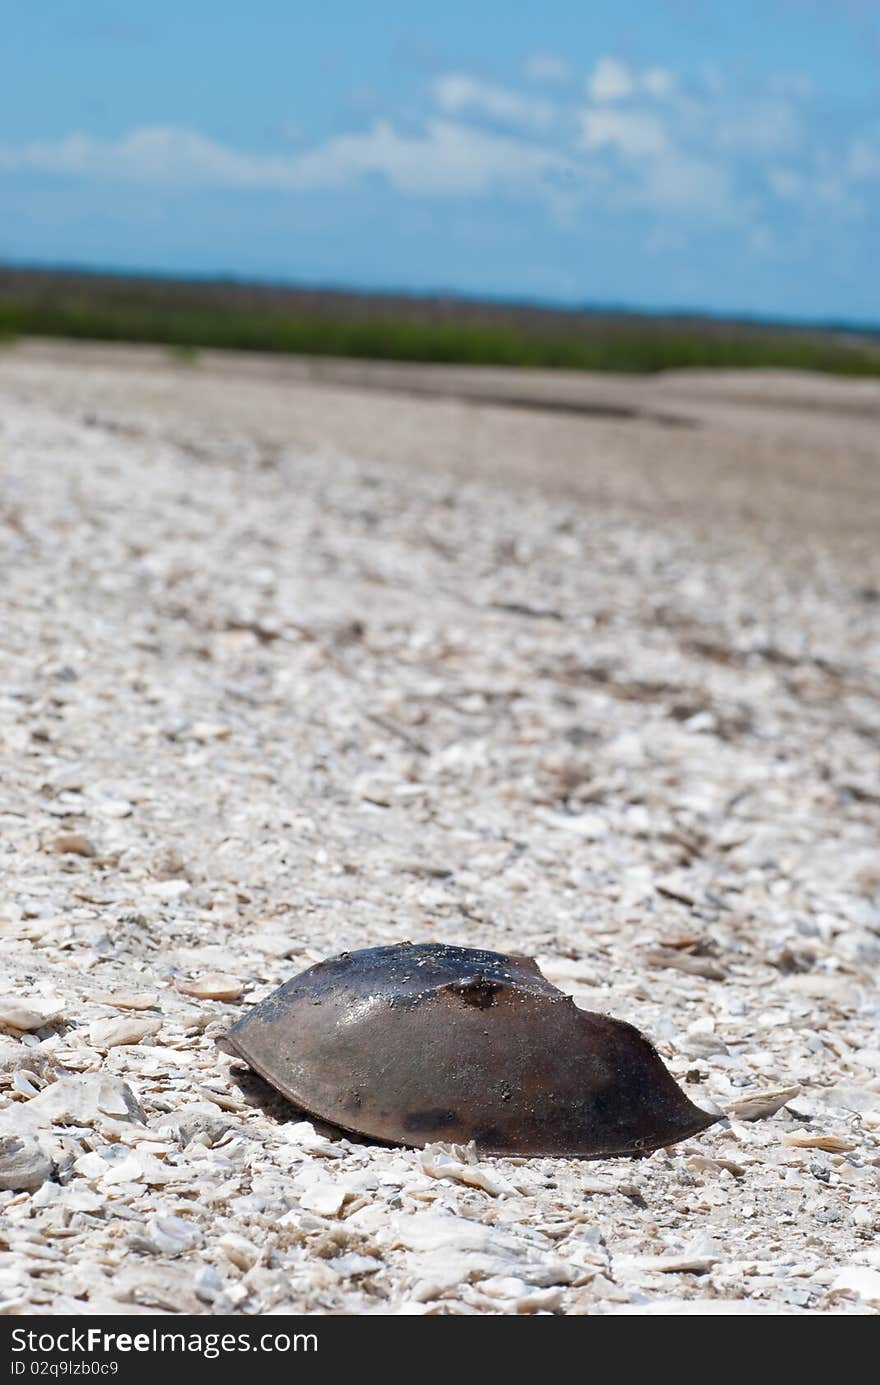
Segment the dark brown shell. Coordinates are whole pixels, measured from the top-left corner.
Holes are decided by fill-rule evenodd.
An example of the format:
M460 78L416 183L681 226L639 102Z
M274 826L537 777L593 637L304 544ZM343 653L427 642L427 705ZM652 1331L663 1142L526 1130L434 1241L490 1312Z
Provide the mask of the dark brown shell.
M651 1044L630 1024L580 1009L543 977L533 959L434 943L393 945L354 952L315 965L282 986L238 1022L222 1042L300 1108L343 1129L390 1143L417 1146L436 1140L469 1142L485 1153L588 1158L640 1154L700 1133L717 1119L691 1103L676 1084Z

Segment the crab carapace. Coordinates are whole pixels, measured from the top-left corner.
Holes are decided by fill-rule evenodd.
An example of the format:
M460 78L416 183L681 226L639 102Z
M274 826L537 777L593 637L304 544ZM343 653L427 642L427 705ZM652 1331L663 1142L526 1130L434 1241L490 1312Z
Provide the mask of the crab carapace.
M605 1015L584 1011L545 979L532 958L435 943L398 944L352 952L317 964L287 982L236 1022L221 1046L242 1059L300 1109L344 1130L383 1142L419 1147L433 1141L470 1142L486 1154L593 1158L643 1154L700 1133L719 1118L695 1106L682 1092L647 1039L633 1026Z

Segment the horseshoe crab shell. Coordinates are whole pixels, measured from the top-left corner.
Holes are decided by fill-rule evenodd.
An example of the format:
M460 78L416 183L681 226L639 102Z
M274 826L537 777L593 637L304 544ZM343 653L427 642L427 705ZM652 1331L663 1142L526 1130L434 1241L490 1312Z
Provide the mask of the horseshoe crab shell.
M644 1153L699 1133L718 1119L692 1104L678 1087L649 1041L629 1024L580 1009L544 978L533 959L447 945L403 943L348 953L317 964L289 981L238 1021L222 1042L301 1109L346 1130L387 1143L418 1146L437 1140L475 1143L482 1153L593 1158Z

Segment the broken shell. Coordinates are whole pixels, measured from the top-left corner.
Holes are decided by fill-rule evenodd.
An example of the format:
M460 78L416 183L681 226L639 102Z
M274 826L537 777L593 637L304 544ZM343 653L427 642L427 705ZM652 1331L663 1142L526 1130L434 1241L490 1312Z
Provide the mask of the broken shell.
M532 959L433 943L392 945L355 952L317 964L282 986L236 1024L222 1042L299 1107L342 1128L386 1142L420 1147L432 1141L474 1142L485 1153L593 1158L644 1153L699 1133L719 1118L695 1107L679 1089L652 1046L632 1025L582 1009L545 979Z
M3 1127L16 1133L26 1133L55 1124L100 1125L107 1119L144 1123L145 1117L131 1088L121 1079L97 1072L80 1075L61 1077L44 1088L38 1096L6 1108L3 1113Z
M202 1233L198 1227L183 1219L174 1215L165 1215L159 1214L151 1217L147 1223L148 1240L147 1244L148 1248L163 1254L178 1255L192 1249L202 1241Z
M154 1036L161 1028L161 1021L155 1018L113 1017L95 1020L90 1026L89 1035L90 1042L95 1048L107 1052L111 1047L138 1044L145 1038Z
M856 1141L833 1135L829 1135L803 1130L783 1134L781 1142L788 1147L806 1149L816 1149L829 1153L846 1153L859 1147Z
M0 999L0 1024L22 1031L31 1031L39 1029L52 1023L62 1015L64 1007L63 1001L42 997L23 998L4 994Z
M222 973L209 973L188 981L179 981L176 988L182 994L201 999L212 999L222 1001L232 1001L240 998L244 984L236 978Z
M95 993L91 998L95 1003L112 1007L118 1009L141 1011L155 1008L159 1002L158 992L152 991L116 991L109 993Z
M756 1121L774 1115L801 1092L799 1084L767 1091L747 1094L728 1105L725 1114L741 1121Z

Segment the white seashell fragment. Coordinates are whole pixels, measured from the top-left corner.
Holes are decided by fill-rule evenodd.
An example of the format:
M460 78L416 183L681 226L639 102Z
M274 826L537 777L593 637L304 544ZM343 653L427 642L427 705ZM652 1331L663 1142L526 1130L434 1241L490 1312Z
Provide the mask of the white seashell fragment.
M772 1116L800 1093L801 1088L798 1084L790 1086L747 1095L732 1102L725 1109L727 1115L743 1121L755 1121Z
M39 1094L41 1088L30 1079L32 1075L28 1075L25 1070L20 1069L14 1073L12 1083L13 1089L29 1098Z
M831 1287L832 1293L842 1293L853 1294L867 1302L880 1306L880 1270L860 1265L849 1265L842 1268L835 1277Z
M173 900L180 898L191 890L192 886L188 880L176 879L149 881L144 887L148 893L160 899Z
M145 1038L153 1036L161 1030L161 1021L155 1018L139 1019L131 1017L111 1017L93 1022L89 1030L89 1040L94 1047L105 1052L114 1046L138 1044Z
M35 1139L10 1135L1 1135L0 1140L0 1190L23 1191L35 1191L51 1176L53 1164Z
M18 1132L66 1124L88 1125L100 1124L108 1117L118 1120L144 1122L144 1115L131 1088L121 1079L97 1073L59 1078L30 1100L16 1105L4 1113L4 1124Z
M321 1216L337 1216L342 1209L347 1196L346 1189L327 1181L318 1181L310 1185L303 1193L300 1198L300 1206Z
M374 1258L354 1253L348 1253L328 1260L328 1264L342 1277L352 1279L375 1273L383 1268L382 1262Z
M191 736L199 742L206 743L212 741L221 741L229 738L232 734L232 728L225 724L206 721L200 721L193 724L191 728Z
M442 1143L434 1143L426 1146L420 1153L420 1161L423 1171L430 1176L439 1179L446 1178L480 1189L494 1196L515 1194L518 1190L509 1180L474 1163L467 1162L460 1157L462 1152L455 1146L448 1146Z
M177 983L177 989L180 993L202 999L209 999L229 1002L239 998L243 989L243 983L236 978L223 973L208 973L189 981L181 981Z
M148 1010L157 1007L159 1000L159 994L154 991L117 991L109 993L97 993L92 996L92 1000L96 1003L120 1009L128 1009L136 1011Z
M311 1154L331 1158L342 1158L343 1151L338 1144L317 1132L310 1121L300 1121L284 1127L284 1136L290 1143Z
M108 798L98 800L95 806L97 813L107 818L122 819L129 817L133 812L133 805L129 800Z
M781 1141L784 1145L795 1148L808 1149L816 1149L829 1153L844 1153L857 1148L857 1142L852 1140L832 1135L826 1135L805 1130L782 1134Z
M161 1253L177 1255L190 1250L200 1244L203 1238L200 1230L182 1218L169 1214L157 1214L149 1219L147 1223L148 1240L151 1246Z
M157 1158L146 1150L142 1145L127 1154L125 1158L111 1165L102 1178L103 1183L109 1185L128 1183L144 1183L150 1186L161 1186L181 1179L186 1176L183 1172Z
M709 1272L719 1261L720 1257L716 1255L705 1255L684 1253L680 1256L664 1257L659 1257L655 1260L647 1259L642 1263L646 1268L650 1267L662 1273L678 1273L703 1274Z
M197 1299L205 1303L211 1304L223 1293L225 1286L223 1279L217 1270L213 1265L203 1265L196 1273L194 1281L194 1288Z
M253 1267L258 1261L260 1254L258 1247L251 1241L244 1237L233 1233L229 1233L220 1237L217 1242L218 1247L229 1261L238 1268L245 1271Z
M21 1031L31 1031L39 1029L60 1018L64 1011L64 1001L58 997L35 997L23 998L4 994L0 999L0 1023Z

